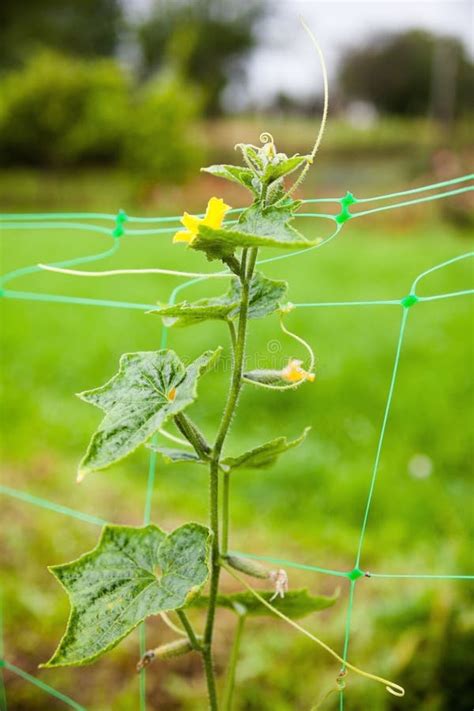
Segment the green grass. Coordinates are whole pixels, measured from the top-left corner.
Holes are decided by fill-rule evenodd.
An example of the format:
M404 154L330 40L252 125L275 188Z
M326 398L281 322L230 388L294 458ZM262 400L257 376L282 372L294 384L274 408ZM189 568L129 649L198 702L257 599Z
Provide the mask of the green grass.
M243 551L349 571L353 565L394 358L402 308L397 306L296 309L287 319L288 327L306 337L317 354L317 379L294 393L279 394L246 387L227 446L232 454L277 435L297 436L308 423L313 428L304 446L285 456L272 470L241 472L233 480L231 547ZM75 467L101 415L74 397L74 393L100 384L115 372L121 352L159 348L161 329L159 318L134 311L2 299L3 483L114 522L141 523L147 476L147 451L143 449L108 471L91 475L79 488L75 483ZM411 311L360 565L373 572L467 573L472 563L468 542L472 527L469 476L471 464L469 365L473 357L471 296L417 305ZM92 667L83 669L36 671L35 666L50 654L63 629L67 604L45 566L75 557L94 545L99 529L8 499L4 503L5 632L7 658L79 700L92 711L137 708L137 678L132 674L137 652L133 638ZM349 657L354 663L410 686L405 708L442 711L466 692L467 652L456 661L457 674L440 681L456 650L469 649L465 610L469 583L374 580L358 582ZM289 281L291 302L363 300L402 298L419 272L472 248L466 234L448 221L442 204L350 222L328 247L267 265L266 274ZM250 624L238 673L240 684L238 709L286 711L309 708L333 683L338 670L324 654L277 623ZM165 301L178 279L156 275L87 280L41 273L16 280L7 288L149 303ZM158 462L152 519L167 528L187 519L207 520L207 475L198 467ZM107 248L107 239L71 231L24 231L2 233L3 271L30 264L65 259ZM56 196L47 209L95 209L141 213L135 188L118 176L79 182L86 187L77 195L78 178L58 182ZM125 237L118 255L96 268L155 266L196 270L211 269L200 256L171 243L169 236ZM150 708L204 709L200 667L192 660L151 669L149 679ZM249 364L280 365L290 356L303 356L298 346L279 331L276 317L264 323L253 322L249 343ZM200 398L190 412L211 438L216 429L229 374L225 357L218 372L201 380ZM214 324L169 333L169 346L188 359L227 341L224 327ZM346 709L386 711L403 707L375 685L349 678ZM472 265L466 260L427 277L418 290L424 295L471 288ZM337 607L306 623L341 651L347 590L343 587ZM6 678L11 708L31 710L62 707L10 675ZM306 584L315 592L333 592L335 579L290 570L291 584ZM432 474L425 479L412 476L413 457L422 454L432 462ZM182 292L185 299L218 292L225 285L213 283ZM43 202L23 188L22 210L46 209ZM185 204L174 194L168 211L200 209L197 197ZM218 637L221 664L225 659L230 620L224 613L224 630ZM303 223L308 236L327 233L328 225L317 220ZM158 624L151 624L150 641L159 642L165 634ZM333 175L337 195L350 186ZM367 189L376 194L378 185L366 179ZM325 708L336 708L336 696Z

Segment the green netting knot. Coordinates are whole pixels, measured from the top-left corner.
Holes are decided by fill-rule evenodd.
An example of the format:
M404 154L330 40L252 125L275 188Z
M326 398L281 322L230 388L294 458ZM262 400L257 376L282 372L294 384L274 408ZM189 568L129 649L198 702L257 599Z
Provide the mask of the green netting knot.
M353 570L348 573L348 578L352 581L354 581L361 577L365 575L363 571L358 568L354 568Z
M1 659L0 660L0 668L6 667L5 666L5 660Z
M1 287L0 290L0 298L4 296L4 291Z
M340 199L341 209L340 213L334 218L338 224L342 224L351 218L352 216L349 210L349 207L356 202L356 199L351 192L347 192L345 196Z
M408 294L408 295L401 299L401 305L405 308L409 308L415 304L419 301L419 297L415 294Z
M120 209L117 214L116 219L116 225L113 231L112 230L112 235L114 238L118 238L124 235L125 231L123 224L128 220L128 217L124 210Z

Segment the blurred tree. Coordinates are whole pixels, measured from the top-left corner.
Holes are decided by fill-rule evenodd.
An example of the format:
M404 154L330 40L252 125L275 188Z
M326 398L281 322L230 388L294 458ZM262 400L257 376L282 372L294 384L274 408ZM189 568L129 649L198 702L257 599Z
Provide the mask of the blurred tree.
M474 69L461 42L454 38L436 36L426 31L413 30L399 34L378 38L363 47L350 50L344 55L339 72L339 81L345 96L372 102L380 112L401 115L423 115L431 112L436 118L448 120L455 115L473 108L474 86Z
M46 47L84 56L105 56L113 54L117 46L122 20L121 0L20 0L3 0L0 4L0 69L8 68L19 64L32 53L42 47Z
M123 69L111 58L87 59L75 58L49 50L43 50L29 58L21 68L7 72L0 80L0 158L5 165L27 165L60 168L91 164L106 165L121 165L140 178L163 183L180 183L197 170L203 157L199 141L193 133L193 124L200 114L200 96L193 87L172 75L164 73L136 89Z
M231 73L237 71L239 62L256 44L254 29L256 22L263 17L265 8L262 0L251 0L241 3L230 0L157 0L150 18L137 29L142 50L144 75L148 75L167 65L171 65L185 77L198 85L203 92L206 111L211 114L220 113L219 99Z

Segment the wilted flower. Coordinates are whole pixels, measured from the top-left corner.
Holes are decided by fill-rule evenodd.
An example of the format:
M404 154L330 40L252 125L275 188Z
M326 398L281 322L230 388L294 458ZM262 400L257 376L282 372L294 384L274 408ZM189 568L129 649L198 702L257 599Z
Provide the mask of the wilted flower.
M305 371L302 367L302 361L300 360L291 359L286 367L282 369L281 373L281 377L288 382L293 383L299 382L303 380L307 380L313 382L315 378L315 374Z

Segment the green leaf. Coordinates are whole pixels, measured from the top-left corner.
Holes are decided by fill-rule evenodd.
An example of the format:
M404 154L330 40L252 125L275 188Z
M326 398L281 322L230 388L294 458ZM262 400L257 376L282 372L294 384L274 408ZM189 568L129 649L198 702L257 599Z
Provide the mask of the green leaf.
M333 606L338 598L338 594L331 596L312 596L306 588L288 591L283 598L279 597L272 600L273 592L266 592L258 591L263 598L284 614L293 619L299 619L314 612L323 610ZM249 591L229 594L219 594L217 598L217 605L235 611L234 604L241 605L246 608L247 614L253 616L274 616L273 612L264 605ZM197 608L207 608L208 596L198 596L191 605Z
M309 154L303 156L296 154L291 157L288 157L284 154L277 154L273 160L266 165L261 181L267 184L292 173L307 163L310 158Z
M167 326L183 327L199 323L208 320L223 320L238 318L242 293L241 281L235 276L231 281L230 289L223 296L199 300L193 303L183 302L179 304L148 312L162 316ZM269 279L260 272L256 272L253 276L250 287L248 319L262 318L278 310L281 299L285 296L287 289L287 282Z
M185 607L194 599L208 579L211 535L210 529L195 523L188 523L167 534L153 524L140 528L124 526L105 525L97 547L71 563L50 567L51 571L66 591L70 599L71 611L65 634L52 658L42 666L49 667L87 664L114 647L142 621L149 616Z
M92 471L104 468L122 459L142 444L170 418L178 413L194 401L197 395L197 382L200 376L213 365L221 350L207 351L186 368L174 351L167 350L131 353L122 356L118 373L102 387L78 394L80 398L102 409L106 414L92 438L85 456L79 466L79 478Z
M269 279L260 272L256 272L253 277L250 285L249 296L249 300L248 319L254 319L261 318L271 314L279 309L281 301L286 294L288 285L285 281ZM234 308L230 315L232 318L236 318L239 313L241 294L241 282L237 279L232 281L231 287L229 293L229 299L238 301L239 305Z
M205 298L192 303L185 301L175 305L162 307L156 310L149 311L148 313L155 314L163 317L163 323L168 327L185 327L203 322L209 320L228 320L231 310L238 304L235 302L227 302L227 294L217 298Z
M217 177L220 177L239 184L248 189L254 194L258 194L258 186L254 185L255 179L255 174L248 168L238 166L221 164L223 165L214 165L200 169L201 171L209 173Z
M263 147L257 147L250 144L239 143L234 147L240 149L244 157L253 166L254 170L257 174L263 172L266 159L263 153L264 149Z
M228 457L222 460L223 464L231 469L246 468L263 468L268 467L275 463L279 456L285 452L300 445L305 439L311 427L307 427L298 439L288 441L287 437L282 436L252 449L236 457Z
M319 240L309 241L288 223L294 218L294 211L301 203L294 200L290 205L272 206L262 208L258 205L253 205L242 213L237 225L228 228L220 228L216 229L200 224L197 235L190 248L204 251L213 258L232 253L236 247L272 247L288 249L302 249L317 245Z
M165 460L169 462L182 462L205 463L196 453L190 450L183 450L161 446L150 443L148 447L152 450L162 455Z

